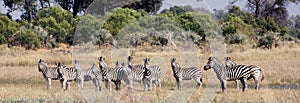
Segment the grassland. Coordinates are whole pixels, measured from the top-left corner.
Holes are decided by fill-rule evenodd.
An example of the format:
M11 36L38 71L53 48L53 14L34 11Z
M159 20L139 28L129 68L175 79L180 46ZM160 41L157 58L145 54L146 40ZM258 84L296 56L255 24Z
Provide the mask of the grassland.
M175 89L175 82L169 63L170 57L180 57L178 53L174 52L159 52L153 53L138 51L129 51L111 53L111 50L107 49L82 49L83 51L73 51L73 54L66 52L61 52L61 50L45 50L41 49L36 51L25 51L24 49L16 47L9 49L4 45L0 45L0 60L0 102L97 102L106 102L110 103L121 102L178 102L191 102L191 103L209 100L213 102L283 102L300 102L300 71L298 70L300 66L300 46L296 45L282 47L269 50L255 49L246 49L235 51L234 47L227 47L230 53L226 54L239 64L256 65L262 68L265 74L265 80L260 83L260 90L254 90L254 83L251 79L248 83L250 88L245 92L234 88L234 82L228 82L228 88L227 93L220 93L221 89L216 89L220 85L215 76L212 70L204 71L202 68L205 64L210 53L203 51L199 51L199 58L197 58L192 62L201 62L198 66L203 70L204 86L200 89L195 89L196 84L192 81L183 81L183 90L179 91ZM78 91L75 83L71 83L71 89L67 91L62 90L58 81L52 81L53 90L47 90L42 74L38 70L37 65L38 59L42 58L50 65L54 66L55 62L62 62L71 67L73 58L79 59L81 64L83 64L83 68L87 68L91 62L97 63L97 57L101 56L105 56L110 66L112 66L113 57L120 57L120 60L125 60L126 54L131 53L134 57L134 63L141 63L142 58L147 57L153 57L151 63L162 66L164 75L161 90L146 91L138 90L129 91L123 84L121 90L122 91L107 91L104 87L102 92L95 91L92 83L85 83L85 87L82 91ZM73 48L59 48L63 50L69 50ZM194 64L189 62L185 63L181 61L185 64ZM79 55L74 54L74 52L78 52ZM289 86L295 89L288 89Z

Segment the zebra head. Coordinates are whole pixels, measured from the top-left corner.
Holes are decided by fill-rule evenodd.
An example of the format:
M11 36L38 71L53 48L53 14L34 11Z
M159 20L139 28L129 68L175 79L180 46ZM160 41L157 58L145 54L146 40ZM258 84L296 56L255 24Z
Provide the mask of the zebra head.
M81 70L81 68L79 64L79 61L78 60L74 60L74 69L79 70Z
M148 67L150 65L149 60L150 62L150 58L145 58L144 61L144 67L143 68L145 69L144 73L144 77L148 78L151 74L151 72Z
M97 59L100 61L104 61L105 59L105 58L101 56Z
M115 66L116 67L121 67L123 65L119 62L121 61L116 61Z
M144 62L144 66L146 69L149 65L150 58L145 58L146 59L143 59Z
M234 63L236 62L231 61L231 58L229 57L225 57L225 64L226 68L232 67L238 64Z
M132 69L132 65L133 57L132 56L128 56L128 66L131 70Z
M214 57L209 57L207 64L204 66L204 70L208 70L214 67L214 62L216 58Z
M99 65L100 69L105 68L107 68L107 64L105 62L105 58L101 56L101 57L98 58L99 62Z
M38 64L38 71L41 72L49 66L43 61L45 60L39 59Z
M180 67L178 63L176 62L176 58L172 58L171 61L171 67L174 68L179 68Z
M59 62L55 65L57 65L57 71L59 75L59 77L62 77L63 76L62 72L63 68L65 68L65 66L64 66Z

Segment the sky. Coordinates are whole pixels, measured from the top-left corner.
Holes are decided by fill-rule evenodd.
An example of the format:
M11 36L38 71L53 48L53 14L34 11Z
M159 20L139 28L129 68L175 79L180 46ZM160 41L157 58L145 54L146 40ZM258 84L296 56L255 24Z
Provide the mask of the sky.
M199 2L196 1L198 0L165 0L164 2L165 6L162 8L167 8L171 6L169 5L177 5L181 6L190 5L195 8L196 7L202 7L207 8L207 9L212 11L214 9L226 9L224 8L228 5L228 1L230 0L203 0ZM290 16L293 15L295 15L300 14L300 4L296 5L296 4L291 3L288 5L288 9ZM241 7L245 7L246 6L246 2L240 1L234 4Z
M197 0L165 0L164 2L163 0L163 5L161 9L161 10L166 9L168 8L176 5L181 6L190 5L195 8L200 8L202 7L212 11L214 9L225 9L226 5L227 5L229 0L204 0L197 2ZM300 14L300 4L296 5L297 4L290 3L288 6L289 15L295 15ZM3 0L1 0L0 3L0 12L4 14L7 12L7 8L4 7L4 5ZM17 19L22 14L19 12L13 12L12 15L13 15L13 19ZM246 3L244 2L238 2L235 4L241 7L245 7Z

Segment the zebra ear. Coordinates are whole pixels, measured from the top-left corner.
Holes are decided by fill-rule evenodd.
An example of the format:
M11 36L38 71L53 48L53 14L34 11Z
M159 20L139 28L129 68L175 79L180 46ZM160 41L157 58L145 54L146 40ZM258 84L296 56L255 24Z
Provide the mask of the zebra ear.
M148 59L149 62L150 60L150 58L146 58Z
M74 63L79 63L79 61L78 60L74 60Z
M44 60L40 59L39 58L39 63L42 62L44 62Z
M176 58L171 58L171 62L175 62L176 60Z
M134 58L132 56L128 56L128 60L132 60Z
M209 61L212 61L214 57L210 56L212 57L209 57Z
M228 57L225 57L225 60L230 60L232 58Z

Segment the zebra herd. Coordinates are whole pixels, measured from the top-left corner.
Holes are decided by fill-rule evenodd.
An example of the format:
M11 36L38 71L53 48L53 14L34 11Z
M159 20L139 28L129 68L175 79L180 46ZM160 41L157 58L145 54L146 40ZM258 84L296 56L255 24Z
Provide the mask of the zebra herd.
M101 91L101 83L104 82L107 89L111 90L111 82L115 83L115 89L120 91L121 81L124 81L128 89L132 89L132 83L137 82L144 85L144 91L149 90L158 86L161 90L161 78L162 76L161 67L154 65L150 65L150 58L143 58L143 64L133 65L133 56L128 56L127 60L127 64L117 61L114 67L109 67L105 61L105 57L100 56L98 59L99 63L99 69L95 63L91 64L90 68L86 69L81 69L80 65L78 60L74 60L74 64L71 68L66 66L61 63L57 63L56 66L51 67L47 65L45 61L41 59L38 62L38 70L42 73L44 78L46 82L47 89L51 89L51 80L60 80L62 90L67 90L70 86L70 82L75 81L77 85L79 90L83 89L83 84L88 81L92 81L95 86L96 90ZM244 92L247 88L247 80L253 78L255 83L255 89L259 89L259 78L260 74L262 75L261 82L264 78L264 74L262 70L257 66L252 65L248 66L244 65L237 65L235 62L231 61L230 57L225 57L225 65L220 62L216 57L209 57L207 64L202 68L206 71L212 68L216 74L221 84L222 90L224 93L226 90L226 81L235 81L237 88L239 88L238 81L239 79L242 84L242 89ZM177 89L180 90L182 80L194 80L199 88L201 88L203 82L202 79L203 75L201 69L196 67L187 67L183 68L176 62L176 58L170 58L171 66L176 83Z

